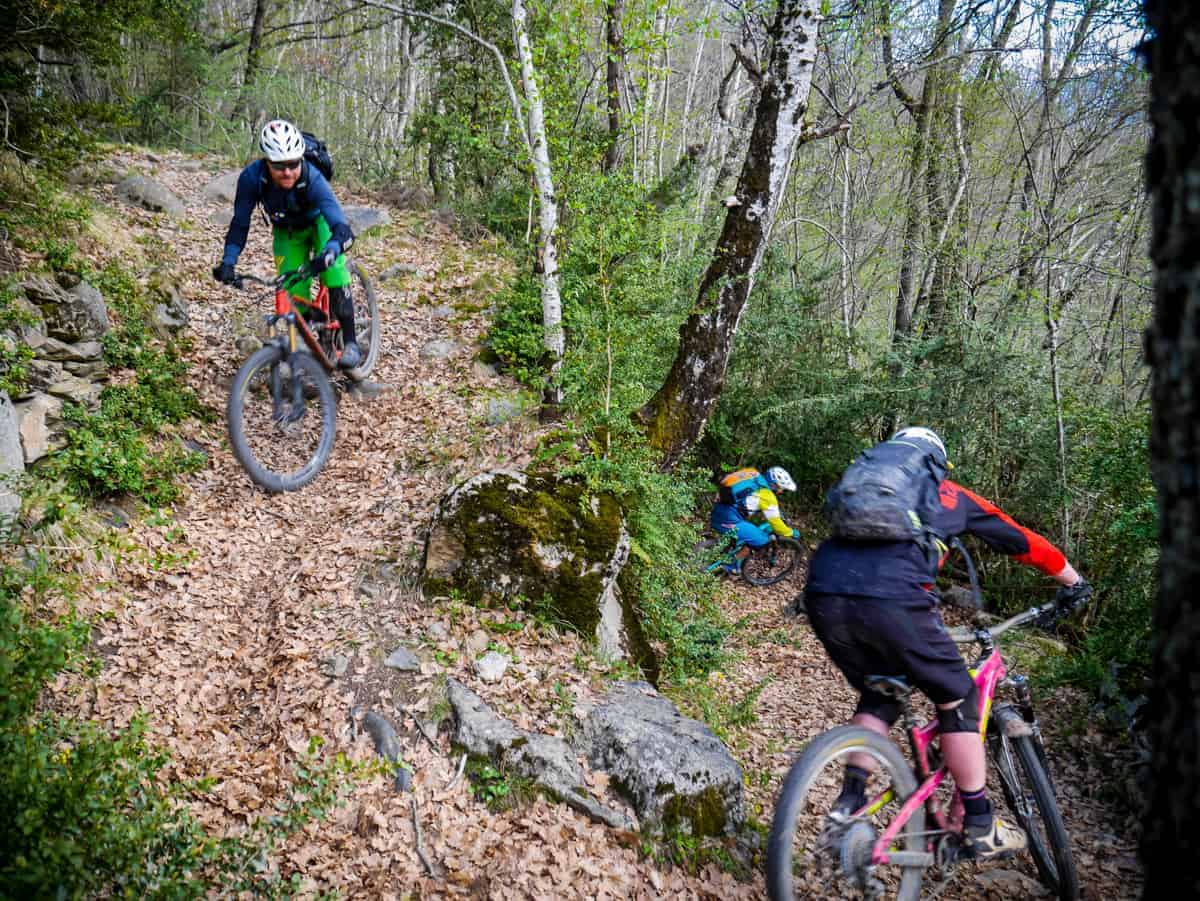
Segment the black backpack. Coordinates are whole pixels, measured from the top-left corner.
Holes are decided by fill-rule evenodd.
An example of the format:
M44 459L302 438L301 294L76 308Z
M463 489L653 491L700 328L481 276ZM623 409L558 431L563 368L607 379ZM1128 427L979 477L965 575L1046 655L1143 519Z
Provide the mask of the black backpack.
M835 537L853 540L901 541L914 540L924 543L940 539L932 524L940 505L938 489L948 470L946 460L923 442L910 442L902 440L885 441L864 452L850 465L827 495L823 511Z
M302 131L305 148L303 158L318 169L327 181L332 181L334 176L334 168L333 161L326 144L314 135L306 131Z

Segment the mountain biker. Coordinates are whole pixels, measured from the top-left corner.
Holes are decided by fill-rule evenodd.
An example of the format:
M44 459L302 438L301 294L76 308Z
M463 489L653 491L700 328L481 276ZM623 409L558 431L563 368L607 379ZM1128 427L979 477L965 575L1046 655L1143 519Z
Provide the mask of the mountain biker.
M752 549L766 545L774 534L783 537L798 537L798 533L783 521L775 491L796 491L796 485L789 473L781 467L775 466L768 469L765 475L752 468L745 468L728 474L719 480L719 499L711 511L710 526L718 533L735 533L741 545L735 555L735 562L722 565L726 573L735 573ZM757 511L767 520L762 524L754 523L749 517Z
M886 737L899 714L899 703L864 686L867 675L904 675L936 704L943 753L964 805L966 834L979 858L1007 856L1026 847L1025 832L995 817L986 790L986 756L979 736L980 718L976 685L938 613L934 582L937 570L946 560L944 544L933 559L918 541L865 541L834 537L823 542L812 557L803 601L812 627L830 657L861 696L851 722ZM989 546L1045 573L1059 583L1058 603L1072 609L1090 596L1091 588L1056 547L1040 535L1017 524L993 504L946 478L938 486L939 509L932 514L934 532L947 538L966 532L979 536ZM865 788L874 760L865 754L853 754L845 768L843 788L830 816L844 819L865 804ZM918 444L932 453L944 472L949 466L941 438L929 428L911 427L899 430L891 440Z
M235 282L235 265L245 245L254 208L261 203L272 226L274 255L278 273L293 270L311 260L311 270L329 290L330 308L342 329L344 345L338 365L352 370L362 363L362 353L356 341L353 304L349 287L351 279L343 252L353 244L354 235L328 182L316 166L304 159L305 143L301 131L285 120L270 120L260 133L260 148L264 156L248 165L237 180L233 219L227 232L222 260L213 270L214 279L227 285ZM304 306L310 302L310 279L291 287L294 298Z

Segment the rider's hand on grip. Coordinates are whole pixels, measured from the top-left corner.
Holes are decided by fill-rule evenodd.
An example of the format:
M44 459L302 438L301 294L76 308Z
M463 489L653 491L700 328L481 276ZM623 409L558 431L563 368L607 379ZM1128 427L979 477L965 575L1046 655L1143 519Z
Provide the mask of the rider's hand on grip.
M1061 587L1056 594L1056 603L1058 610L1064 613L1069 613L1085 605L1092 596L1092 588L1088 582L1081 577L1074 585Z

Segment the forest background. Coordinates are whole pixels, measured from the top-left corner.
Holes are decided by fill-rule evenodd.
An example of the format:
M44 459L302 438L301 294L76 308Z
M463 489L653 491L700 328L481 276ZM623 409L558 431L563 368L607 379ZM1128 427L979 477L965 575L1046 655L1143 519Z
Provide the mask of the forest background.
M1059 545L1097 588L1098 603L1069 638L1072 650L1047 677L1083 685L1124 729L1146 694L1157 545L1154 493L1148 466L1149 378L1140 340L1152 312L1148 203L1141 172L1147 137L1146 77L1132 50L1142 34L1139 5L1128 0L918 0L823 3L810 101L763 262L739 325L725 383L701 440L665 472L636 415L664 382L734 196L763 82L774 6L698 0L574 0L504 4L184 0L0 4L11 27L0 36L4 147L51 185L106 139L213 153L239 164L255 156L256 127L272 116L289 118L331 145L339 181L384 191L422 184L468 228L503 239L520 273L496 302L490 349L509 371L556 403L563 441L546 451L556 462L633 499L635 539L658 560L691 547L679 513L704 510L711 471L743 465L784 465L799 482L798 511L812 512L853 454L904 422L929 425L944 435L960 480ZM988 553L977 555L990 601L997 611L1027 606L1051 590L1037 576ZM563 345L549 351L544 290L548 198L554 202ZM523 61L539 87L553 195L546 195L523 136L530 99ZM641 572L647 604L678 590L668 566ZM0 226L15 233L29 214L16 191L0 199ZM515 9L524 14L529 54L514 36Z

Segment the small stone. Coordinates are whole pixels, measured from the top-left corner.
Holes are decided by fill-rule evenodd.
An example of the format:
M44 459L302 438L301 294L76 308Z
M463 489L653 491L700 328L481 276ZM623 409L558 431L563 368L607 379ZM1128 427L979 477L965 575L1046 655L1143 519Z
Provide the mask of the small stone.
M243 358L247 358L263 346L262 341L257 337L253 335L241 335L235 341L236 348Z
M335 654L323 659L319 665L320 671L326 676L330 678L338 678L345 674L348 669L350 661L345 655Z
M379 397L393 389L394 386L383 382L373 381L363 381L350 383L349 393L358 399L369 400Z
M380 281L384 281L396 278L405 275L412 275L418 278L424 278L423 272L420 267L412 264L400 263L386 268L379 276Z
M453 340L440 339L429 342L422 347L419 353L420 358L424 360L444 359L450 356L458 347Z
M508 658L495 651L490 651L475 662L475 670L480 679L485 683L492 684L500 681L509 664Z
M433 623L429 626L427 631L430 638L436 642L445 642L449 637L449 631L447 627L444 623L438 621Z
M390 668L402 671L419 671L420 667L420 661L412 651L405 647L401 646L394 650L385 661L384 665Z
M489 380L498 376L498 370L490 364L476 360L472 366L472 371L475 376L482 380Z
M454 315L454 309L447 305L441 305L431 309L429 312L430 318L441 320L448 320Z
M466 653L473 658L485 651L490 643L490 636L483 630L477 629L471 633L465 641L464 645Z
M522 413L523 406L519 398L494 398L488 401L486 417L487 424L491 426L497 426L517 417Z

